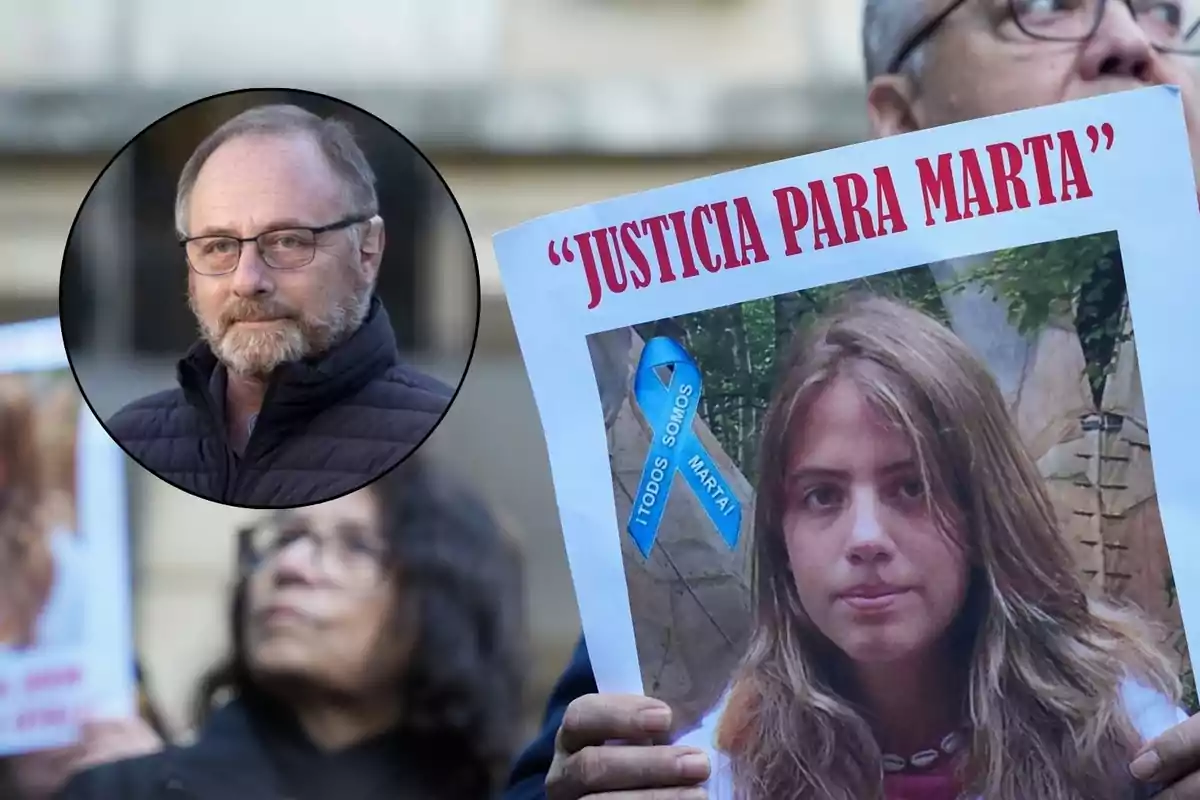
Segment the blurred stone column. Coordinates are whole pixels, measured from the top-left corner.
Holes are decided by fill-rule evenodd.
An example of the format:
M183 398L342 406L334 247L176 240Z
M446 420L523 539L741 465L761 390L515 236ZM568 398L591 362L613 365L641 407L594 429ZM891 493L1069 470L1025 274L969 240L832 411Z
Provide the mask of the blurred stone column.
M1008 307L987 289L971 287L959 292L951 288L980 264L987 255L955 260L931 266L956 333L986 362L1000 385L1020 433L1047 484L1062 530L1073 548L1084 578L1093 590L1136 605L1166 627L1171 647L1183 636L1179 606L1168 604L1167 579L1169 560L1159 512L1150 457L1150 444L1134 339L1120 344L1098 405L1085 373L1086 357L1072 318L1056 318L1040 331L1023 337L1008 319ZM1127 308L1124 314L1124 333L1133 333Z
M132 175L133 147L112 162L96 183L79 218L75 234L79 239L79 268L83 271L90 298L90 318L85 340L88 362L99 363L115 360L132 349L133 293L135 235ZM97 369L93 379L103 373Z
M930 266L936 281L943 289L943 300L955 331L987 365L999 384L1020 434L1046 481L1058 513L1060 525L1075 548L1080 567L1095 589L1103 589L1103 548L1098 546L1100 535L1098 497L1089 477L1092 447L1082 421L1096 411L1086 377L1083 349L1070 319L1054 320L1044 329L1026 337L1008 320L1008 307L989 290L972 285L959 289L953 288L990 256L984 255L953 260Z
M427 263L417 266L426 274L418 284L426 288L426 296L421 299L423 306L434 309L428 318L427 330L421 331L422 339L429 342L437 359L449 358L457 367L470 351L479 307L476 303L477 271L471 237L458 208L445 191L441 190L440 183L434 183L434 190L427 193L433 206L430 211L430 232ZM439 181L435 175L429 175L430 180Z

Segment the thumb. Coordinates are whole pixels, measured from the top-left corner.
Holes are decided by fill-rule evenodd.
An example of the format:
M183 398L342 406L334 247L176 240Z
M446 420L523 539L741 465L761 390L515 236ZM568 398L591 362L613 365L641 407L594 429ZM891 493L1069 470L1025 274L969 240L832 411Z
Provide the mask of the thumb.
M1139 781L1169 783L1200 768L1200 716L1194 716L1172 728L1147 744L1134 759L1130 765L1130 771Z

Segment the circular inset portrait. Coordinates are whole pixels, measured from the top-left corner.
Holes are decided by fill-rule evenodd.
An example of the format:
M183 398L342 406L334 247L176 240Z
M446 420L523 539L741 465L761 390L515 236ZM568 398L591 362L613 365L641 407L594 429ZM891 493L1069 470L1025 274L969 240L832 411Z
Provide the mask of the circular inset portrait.
M417 450L445 416L469 366L478 330L479 276L473 245L460 208L433 164L401 133L363 109L324 95L292 90L252 90L216 95L177 109L144 129L113 158L83 200L65 249L59 300L64 340L81 393L111 436L136 462L160 478L198 497L245 508L290 508L330 500L369 484Z

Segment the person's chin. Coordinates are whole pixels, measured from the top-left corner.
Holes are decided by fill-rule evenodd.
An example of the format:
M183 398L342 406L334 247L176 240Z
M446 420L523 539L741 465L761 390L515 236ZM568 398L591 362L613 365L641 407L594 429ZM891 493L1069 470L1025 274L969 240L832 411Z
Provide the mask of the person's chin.
M259 337L241 337L232 331L224 338L219 356L222 362L233 371L240 374L255 375L268 375L281 364L300 359L303 349L297 341L279 341L265 342Z
M892 625L884 625L855 632L845 637L837 643L839 647L848 658L856 663L885 664L902 660L913 653L917 649L912 636Z
M264 675L301 677L309 672L314 658L313 647L295 637L279 635L266 637L254 646L250 661L255 672Z

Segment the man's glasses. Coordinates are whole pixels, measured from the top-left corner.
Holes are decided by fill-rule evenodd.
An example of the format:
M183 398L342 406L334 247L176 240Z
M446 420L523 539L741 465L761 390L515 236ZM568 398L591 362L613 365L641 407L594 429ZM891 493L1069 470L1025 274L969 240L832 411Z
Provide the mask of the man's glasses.
M180 243L184 248L188 264L196 273L206 276L218 276L234 272L237 268L244 244L253 242L267 266L276 270L295 270L306 266L314 260L319 236L325 233L343 229L368 221L372 217L357 215L321 227L293 227L268 231L253 237L239 238L231 236L218 235L184 238Z
M1014 34L1033 40L1051 42L1083 42L1091 39L1098 31L1107 8L1107 0L1008 0L1008 21ZM1155 49L1161 52L1192 56L1200 55L1200 0L1161 2L1151 0L1123 0ZM906 60L933 35L951 13L964 4L967 0L954 0L911 35L897 53L887 69L889 74L898 73Z
M239 565L243 574L247 575L292 547L305 546L312 548L312 558L322 572L340 583L359 585L374 583L382 576L389 560L389 551L383 544L363 530L355 526L340 527L332 532L317 533L300 519L271 517L241 529L238 533L238 549Z

